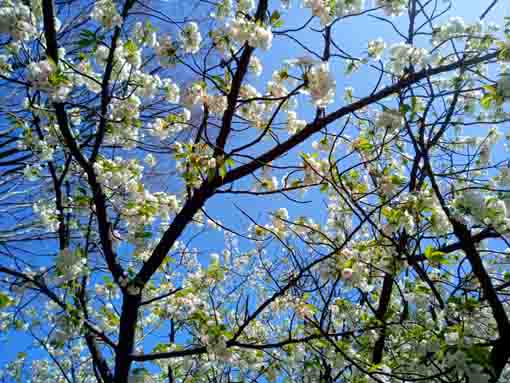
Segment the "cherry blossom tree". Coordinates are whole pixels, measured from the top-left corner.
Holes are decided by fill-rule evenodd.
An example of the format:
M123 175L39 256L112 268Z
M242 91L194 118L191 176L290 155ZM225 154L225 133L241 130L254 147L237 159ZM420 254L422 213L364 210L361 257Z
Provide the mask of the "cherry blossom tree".
M497 13L498 1L468 2L481 11L475 22L458 17L459 4L436 0L233 0L147 1L1 0L0 5L0 210L0 328L8 359L0 374L1 382L131 383L136 382L405 382L510 382L510 305L510 161L507 154L510 88L510 21ZM362 37L385 29L383 36ZM348 44L360 35L361 43Z

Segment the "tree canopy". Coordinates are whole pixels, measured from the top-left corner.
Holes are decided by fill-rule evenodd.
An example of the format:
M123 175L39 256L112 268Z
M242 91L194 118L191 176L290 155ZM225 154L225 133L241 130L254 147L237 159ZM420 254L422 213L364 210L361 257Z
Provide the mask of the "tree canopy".
M0 0L0 347L3 351L0 382L116 383L289 382L337 383L402 382L473 383L510 382L510 159L507 154L510 137L510 23L498 1L398 0L168 0ZM462 6L480 10L475 20L462 19Z

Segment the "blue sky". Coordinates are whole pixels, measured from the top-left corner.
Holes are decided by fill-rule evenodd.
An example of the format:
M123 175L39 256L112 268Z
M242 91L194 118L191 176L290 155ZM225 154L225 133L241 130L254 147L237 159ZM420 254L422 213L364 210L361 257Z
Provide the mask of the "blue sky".
M321 196L313 191L306 194L305 199L314 201L307 204L289 206L288 201L283 197L275 195L265 197L215 196L206 204L206 210L215 218L237 230L244 231L247 226L247 221L235 207L234 203L240 206L254 218L266 223L267 213L281 207L288 207L292 217L302 215L323 221L326 213L321 207ZM381 37L390 44L401 41L391 27L367 16L345 19L336 25L334 36L335 40L340 43L342 48L355 56L363 57L367 42ZM287 40L283 42L276 38L272 48L268 53L260 52L255 53L261 58L264 65L264 74L254 82L260 90L270 78L273 70L279 68L283 60L303 56L305 52ZM353 86L355 96L365 95L372 90L376 73L369 74L365 68L351 76L345 76L341 65L333 66L337 81L337 89L336 102L329 108L332 110L343 103L343 89L348 86ZM17 352L26 350L31 345L31 338L22 333L0 335L9 338L5 343L0 343L0 364L12 358ZM467 21L476 21L487 5L489 1L469 0L457 0L449 16L461 16ZM193 246L200 248L204 253L219 252L223 249L223 235L218 233L200 237ZM297 7L298 1L293 1L294 8L283 14L285 22L284 28L296 27L309 17L310 10ZM494 21L501 25L503 21L503 16L510 15L510 2L502 0L495 7L486 21ZM187 12L181 1L172 1L155 3L158 8L171 15L174 11L183 17ZM306 45L315 48L318 52L322 52L322 40L319 34L306 32L299 35L300 41ZM311 117L312 108L304 106L300 109L301 117ZM407 17L393 19L405 32ZM309 142L296 149L295 153L309 148ZM306 106L306 97L302 96L299 101ZM272 0L271 4L280 3Z
M336 25L334 37L343 49L355 56L365 57L367 42L382 37L389 45L402 41L390 26L367 16L361 16L342 21ZM209 200L206 206L207 210L224 222L235 224L242 215L231 208L233 199L255 217L262 215L262 212L272 211L281 207L287 207L288 203L283 196L272 196L265 198L244 197L240 201L239 196L228 197L216 196ZM375 71L369 71L364 68L350 76L344 76L343 64L333 66L336 75L337 91L335 102L327 109L331 111L343 104L343 89L349 86L354 88L354 95L361 97L370 93L377 78ZM262 90L266 81L270 80L273 69L279 68L284 60L301 56L307 53L296 45L276 39L271 50L267 53L255 52L264 62L264 72L262 78L256 80ZM453 9L448 16L461 16L468 22L475 22L486 7L486 1L468 0L457 0ZM315 197L322 197L317 193L308 192L305 196L305 200L314 200L308 204L288 207L292 216L304 215L317 219L325 214L323 209L318 208L319 204ZM309 9L303 9L295 6L288 13L284 14L285 24L283 28L291 28L297 26L310 15ZM501 1L493 10L486 21L493 21L502 25L504 15L510 15L510 2ZM320 52L322 51L323 41L319 34L308 33L300 33L300 41ZM301 118L313 116L313 110L307 106L307 97L301 95L299 99L301 106L298 111ZM403 16L392 20L406 32L407 24L407 18ZM313 138L293 151L297 153L310 149L310 142L318 138ZM479 129L474 127L464 129L465 135L480 133L469 133L469 129ZM315 26L320 27L316 21ZM421 42L426 45L427 41ZM295 0L293 4L299 3Z

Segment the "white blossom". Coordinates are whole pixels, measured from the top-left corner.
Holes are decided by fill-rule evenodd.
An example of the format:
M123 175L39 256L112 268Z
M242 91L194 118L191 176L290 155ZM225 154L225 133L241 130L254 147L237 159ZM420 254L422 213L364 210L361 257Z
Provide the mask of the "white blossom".
M180 39L183 44L185 52L188 53L194 54L198 52L200 48L200 46L202 39L198 26L195 22L190 22L184 26L180 34Z
M105 27L109 29L117 26L121 26L122 22L122 18L118 12L116 6L114 2L110 0L99 0L95 2L91 17L96 20L100 23Z

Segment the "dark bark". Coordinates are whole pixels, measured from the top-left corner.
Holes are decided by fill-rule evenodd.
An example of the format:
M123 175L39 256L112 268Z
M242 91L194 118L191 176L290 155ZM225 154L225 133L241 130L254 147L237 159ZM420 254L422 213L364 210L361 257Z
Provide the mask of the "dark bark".
M375 364L379 364L382 360L385 342L386 338L386 334L385 317L388 310L391 298L393 283L393 278L390 274L386 274L383 281L383 284L378 307L376 314L376 318L382 323L382 328L379 336L374 346L372 357L372 362Z
M128 379L130 368L133 360L131 356L133 352L134 348L136 332L136 327L138 319L138 310L141 300L140 295L131 295L126 293L123 297L122 312L120 319L119 338L117 350L116 351L115 362L114 383L126 383Z

